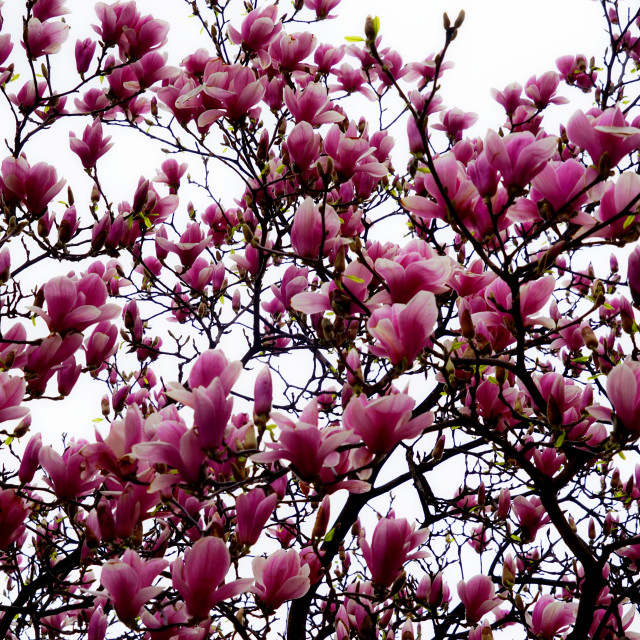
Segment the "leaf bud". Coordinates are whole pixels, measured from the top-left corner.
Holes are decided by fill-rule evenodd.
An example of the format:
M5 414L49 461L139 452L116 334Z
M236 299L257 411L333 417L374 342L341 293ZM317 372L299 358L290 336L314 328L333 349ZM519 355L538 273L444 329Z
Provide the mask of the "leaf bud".
M444 450L446 437L443 433L438 439L431 453L432 459L439 461L442 457Z
M590 326L586 326L582 328L581 333L586 347L592 350L596 350L599 346L599 342L593 330Z
M461 330L462 336L468 340L472 340L475 336L475 330L473 322L469 308L465 306L460 315L460 320Z

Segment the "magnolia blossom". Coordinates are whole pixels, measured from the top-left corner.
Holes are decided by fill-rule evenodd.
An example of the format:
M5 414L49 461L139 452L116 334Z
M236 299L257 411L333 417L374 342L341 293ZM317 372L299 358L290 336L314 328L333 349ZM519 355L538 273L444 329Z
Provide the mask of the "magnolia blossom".
M379 454L389 453L401 440L417 437L433 422L433 416L429 411L411 420L415 401L406 394L399 393L377 398L369 401L362 395L352 398L345 410L343 418L344 426L360 436L367 447L372 453Z
M277 609L286 601L302 597L310 588L310 566L306 564L301 564L300 557L297 551L291 550L279 550L267 558L257 557L252 562L252 567L255 578L255 584L253 591L260 600L273 609Z
M208 617L211 608L219 602L237 595L247 590L253 582L251 579L241 579L223 584L231 564L230 553L222 539L209 536L196 541L191 548L186 550L184 556L173 562L171 566L173 584L184 599L190 614L202 619Z
M106 590L118 617L125 622L132 622L138 615L142 606L163 591L163 587L151 585L156 576L169 564L165 559L156 558L145 561L133 550L127 549L120 560L110 560L102 566L100 581Z
M637 438L640 434L640 362L629 360L621 363L612 369L607 378L607 392L615 413L618 429L627 436Z
M466 581L460 581L457 586L457 592L465 608L468 621L472 623L476 623L487 613L491 611L503 601L495 596L495 590L493 582L489 577L482 575L477 575Z
M360 546L374 583L381 586L390 587L402 570L403 565L410 560L427 557L427 552L411 552L425 542L429 535L429 531L425 528L416 530L404 519L396 519L393 513L377 522L370 545L363 536L360 540Z
M559 633L566 630L575 620L577 609L577 604L563 602L556 600L550 595L543 595L536 603L531 614L528 615L530 627L535 636L545 640L552 640Z
M382 306L374 310L367 324L368 331L380 343L370 347L370 351L376 355L388 358L394 365L398 365L404 360L410 366L421 351L426 347L432 332L438 313L435 297L430 291L420 291L406 304L394 304L390 306Z

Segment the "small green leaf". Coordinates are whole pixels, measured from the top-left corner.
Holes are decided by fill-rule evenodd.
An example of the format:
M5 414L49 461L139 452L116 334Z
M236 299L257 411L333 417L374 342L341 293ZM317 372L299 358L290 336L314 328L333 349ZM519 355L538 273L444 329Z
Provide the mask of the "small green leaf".
M566 432L564 431L563 431L558 438L555 443L555 448L560 448L562 445L564 441L566 436Z
M96 418L91 420L93 421L91 422L98 423L103 421L103 418Z
M636 215L631 215L629 217L628 215L624 222L623 227L625 229L629 226L634 223Z
M373 20L373 28L376 35L376 37L379 32L380 26L380 20L378 16L375 16Z
M330 542L333 540L335 533L335 528L333 528L324 536L323 541L326 542Z
M277 174L281 174L285 172L286 168L286 166L284 165L280 165L275 170Z
M13 443L14 438L13 436L9 436L4 442L5 445L11 445L12 441Z
M359 36L346 36L345 39L348 42L364 42L364 38L363 38Z
M365 282L362 278L352 275L347 275L346 278L355 282L361 284Z

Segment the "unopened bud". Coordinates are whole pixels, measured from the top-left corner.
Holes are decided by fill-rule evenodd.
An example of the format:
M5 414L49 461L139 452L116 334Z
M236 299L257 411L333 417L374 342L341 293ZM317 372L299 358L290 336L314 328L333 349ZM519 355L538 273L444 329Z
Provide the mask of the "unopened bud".
M365 21L364 31L367 43L368 46L375 45L375 41L377 36L377 23L379 24L378 18L373 18L370 14Z
M107 395L103 395L103 396L101 400L101 411L103 416L108 417L110 412L110 403L109 398Z
M511 568L507 563L503 564L502 579L502 583L505 588L511 589L515 583L515 577Z
M461 331L462 336L468 340L472 340L475 336L475 330L473 322L471 315L470 310L465 306L460 315L460 319Z
M592 350L596 350L599 346L599 342L594 332L590 326L586 326L582 328L581 333L586 347Z
M461 27L465 19L465 13L464 9L461 9L454 23L454 28L456 28L457 29Z
M312 538L318 539L325 535L329 521L330 515L330 505L329 496L325 496L317 512L312 534Z
M432 451L431 456L433 460L439 461L442 457L444 450L446 437L443 433L438 439Z
M597 534L596 531L595 522L593 518L589 518L588 531L588 535L590 540L595 540Z
M241 307L241 298L240 291L239 289L235 289L232 296L232 310L237 313L240 311Z

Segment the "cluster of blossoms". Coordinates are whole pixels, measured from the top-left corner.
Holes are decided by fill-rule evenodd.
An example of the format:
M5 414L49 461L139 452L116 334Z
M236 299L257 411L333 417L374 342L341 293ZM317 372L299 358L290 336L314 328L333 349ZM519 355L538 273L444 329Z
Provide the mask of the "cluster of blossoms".
M96 4L95 34L75 42L76 81L57 75L56 57L71 33L64 0L29 0L19 48L0 13L0 85L16 133L0 166L0 424L4 437L0 478L0 572L7 578L0 600L0 636L201 640L220 636L265 640L286 616L287 638L460 638L525 637L605 640L634 637L632 597L640 559L640 471L615 468L615 455L637 458L640 433L640 370L635 309L640 308L640 248L633 248L620 271L617 249L603 268L600 250L628 246L640 238L640 112L628 94L640 62L640 17L621 0L601 0L612 39L604 73L582 55L561 57L556 68L492 93L506 114L500 130L469 138L478 115L443 105L439 87L450 63L445 57L465 18L445 19L442 50L410 64L383 42L378 19L366 19L364 36L347 45L324 44L300 25L335 17L340 0L299 0L287 14L280 4L226 3L189 3L207 44L170 66L167 22L142 13L133 0ZM109 194L100 173L101 159L121 150L116 130L123 127L162 145L169 157L128 193ZM86 389L102 395L96 432L52 445L32 400L72 402ZM70 121L69 149L87 184L70 188L49 160L36 162L30 140ZM558 131L545 128L545 112L565 103L572 86L593 95L596 107L576 111ZM214 167L230 168L241 181L240 194L222 193ZM380 111L379 126L351 116L358 100L370 100ZM397 159L392 134L406 136L410 157ZM415 509L392 497L411 486ZM42 276L41 263L68 265ZM403 224L408 238L388 230Z

